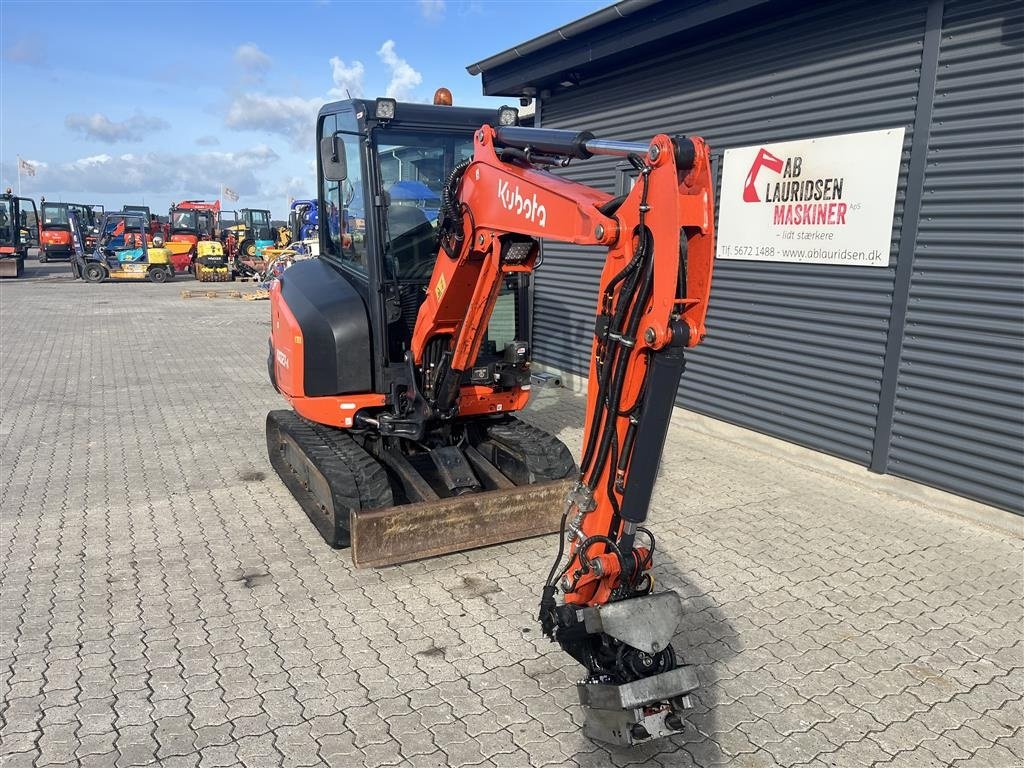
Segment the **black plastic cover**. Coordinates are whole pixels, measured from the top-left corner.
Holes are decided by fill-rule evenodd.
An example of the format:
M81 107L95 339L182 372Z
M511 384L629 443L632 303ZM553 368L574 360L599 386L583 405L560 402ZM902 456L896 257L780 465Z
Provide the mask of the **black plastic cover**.
M370 330L366 305L360 295L340 270L319 259L311 259L295 263L281 276L281 296L299 324L303 338L304 391L307 396L322 396L373 392L373 385Z

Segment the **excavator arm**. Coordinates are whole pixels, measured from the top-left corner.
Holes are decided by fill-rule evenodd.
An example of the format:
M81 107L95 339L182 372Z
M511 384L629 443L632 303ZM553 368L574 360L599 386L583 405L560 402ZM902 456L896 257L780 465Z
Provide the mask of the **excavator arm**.
M541 239L607 248L597 297L580 476L564 505L558 554L543 587L539 619L546 634L587 668L590 676L578 687L591 737L626 745L679 731L697 679L691 668L681 665L669 643L682 617L681 600L672 592L653 593L652 566L656 538L645 523L684 360L684 350L703 341L713 262L713 202L708 149L702 139L659 135L643 144L595 139L590 133L486 125L476 132L474 158L453 169L443 194L439 255L415 327L410 351L430 419L451 419L458 415L463 379L477 358L504 276L532 270L538 265ZM554 175L546 169L599 155L626 158L637 174L633 188L621 198Z

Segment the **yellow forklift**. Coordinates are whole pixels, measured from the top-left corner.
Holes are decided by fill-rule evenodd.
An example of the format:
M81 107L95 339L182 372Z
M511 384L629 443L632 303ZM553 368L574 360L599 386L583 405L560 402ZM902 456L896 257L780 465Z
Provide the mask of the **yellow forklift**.
M71 225L73 249L71 261L73 275L93 284L111 280L148 280L154 283L163 283L173 278L174 270L171 261L171 251L166 248L148 244L146 237L148 222L142 214L119 212L104 213L96 247L90 252L84 248L81 226L75 213L68 215Z

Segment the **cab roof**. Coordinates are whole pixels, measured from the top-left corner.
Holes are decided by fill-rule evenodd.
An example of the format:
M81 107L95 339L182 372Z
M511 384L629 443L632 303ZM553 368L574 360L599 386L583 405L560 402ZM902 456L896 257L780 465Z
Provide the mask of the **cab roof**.
M475 129L484 124L495 125L497 118L497 109L490 108L443 106L430 104L398 102L395 111L395 117L388 122L388 126L410 128ZM354 111L358 117L364 118L369 122L376 122L374 117L376 101L368 99L349 99L325 104L319 111L318 118L328 115L346 111Z

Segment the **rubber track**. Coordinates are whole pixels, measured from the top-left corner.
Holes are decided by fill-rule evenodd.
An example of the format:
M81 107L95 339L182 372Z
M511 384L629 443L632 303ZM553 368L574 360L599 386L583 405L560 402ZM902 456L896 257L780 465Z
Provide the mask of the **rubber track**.
M384 467L346 432L302 419L322 441L324 447L332 450L337 458L345 464L351 474L358 491L359 509L373 509L394 506L394 500L390 480Z
M510 416L508 420L485 427L485 431L490 441L499 444L521 459L528 469L531 476L529 482L533 483L567 478L575 474L578 470L570 451L558 438L543 430Z
M279 410L270 413L281 429L293 437L330 486L334 509L354 510L393 506L390 483L385 470L344 432L310 422L291 411ZM333 539L334 534L322 528L323 523L318 520L322 512L318 509L307 509L307 504L317 505L309 492L298 488L291 488L293 494L322 535L333 546L348 546L347 532L338 539ZM347 515L342 515L341 526L347 529ZM295 482L282 476L286 483Z

